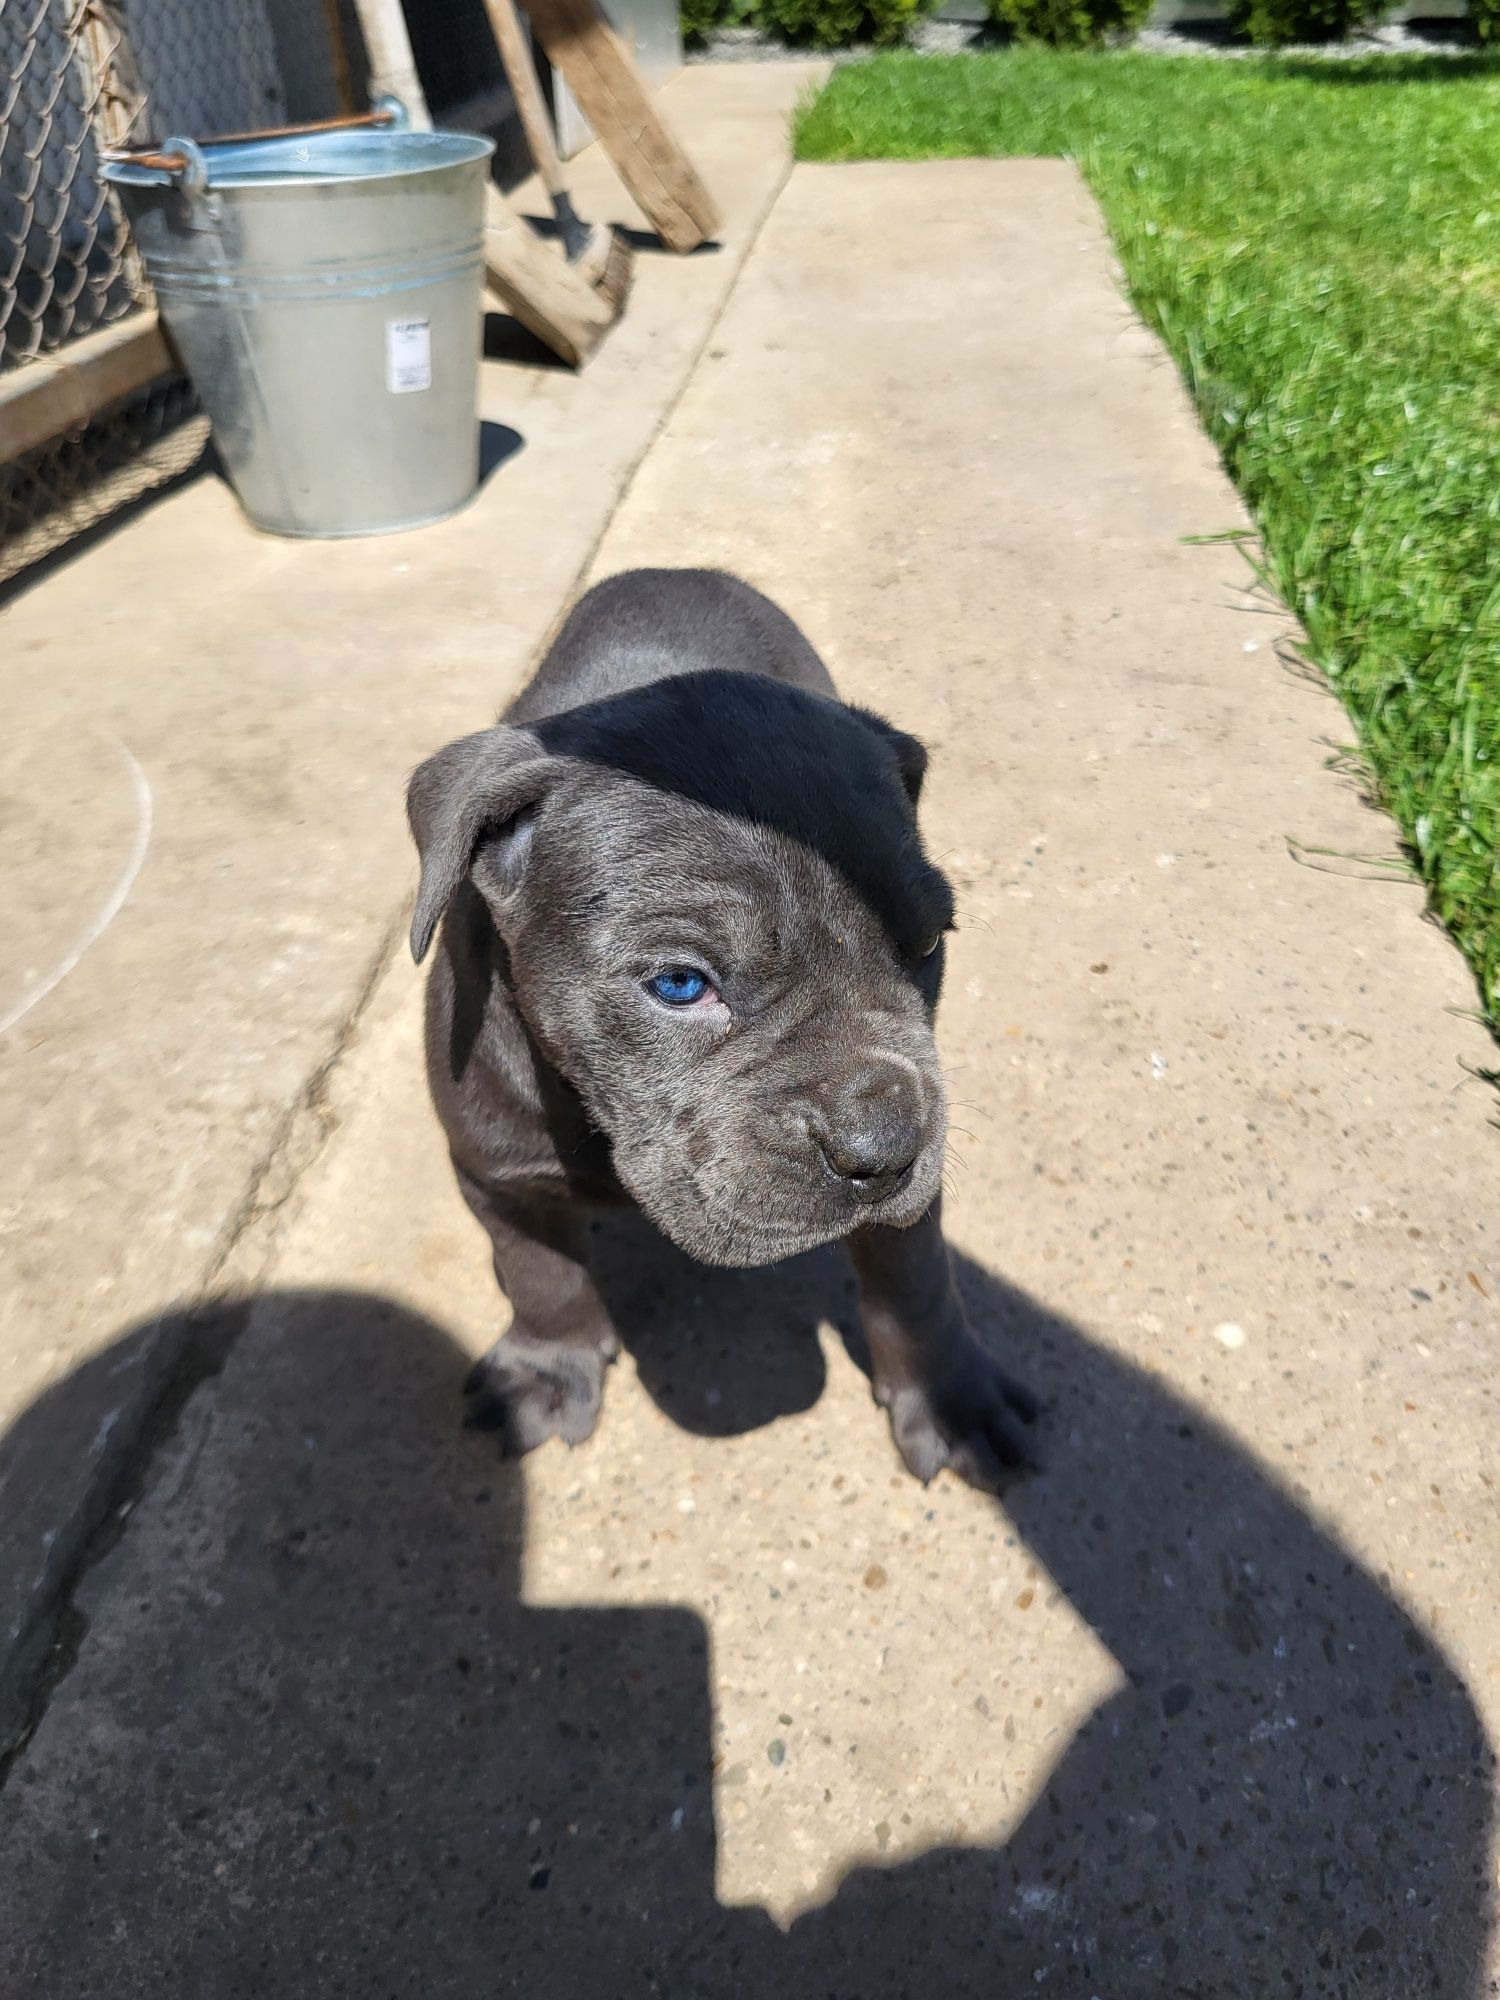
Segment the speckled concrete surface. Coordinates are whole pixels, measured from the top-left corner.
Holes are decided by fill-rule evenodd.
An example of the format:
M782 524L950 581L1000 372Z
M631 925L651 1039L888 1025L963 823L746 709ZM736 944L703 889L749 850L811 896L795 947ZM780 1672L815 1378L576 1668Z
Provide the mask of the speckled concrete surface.
M976 1321L1045 1394L1044 1469L995 1502L904 1478L850 1353L848 1278L832 1252L775 1273L710 1276L615 1240L625 1348L595 1440L508 1468L456 1422L460 1376L500 1319L482 1244L451 1189L418 1074L415 974L393 967L327 1087L332 1140L269 1225L259 1296L214 1318L230 1359L189 1401L133 1514L79 1591L82 1643L5 1792L0 1956L26 1993L899 1995L1480 1997L1495 1991L1492 1742L1500 1700L1496 1485L1496 1142L1461 965L1406 887L1294 849L1389 853L1390 831L1328 763L1339 711L1275 656L1284 623L1226 548L1183 543L1243 519L1162 355L1121 305L1091 206L1063 164L1005 163L797 170L682 401L633 482L595 563L725 561L780 597L825 650L845 690L923 733L935 754L925 818L965 909L940 1025L968 1155L951 1216Z

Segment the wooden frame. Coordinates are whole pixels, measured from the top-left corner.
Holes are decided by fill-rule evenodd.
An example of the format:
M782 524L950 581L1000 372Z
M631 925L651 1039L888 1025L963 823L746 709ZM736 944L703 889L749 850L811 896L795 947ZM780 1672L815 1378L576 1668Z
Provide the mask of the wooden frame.
M69 431L80 429L114 404L163 376L180 370L155 309L148 309L72 341L53 354L38 357L0 377L0 463L7 462Z

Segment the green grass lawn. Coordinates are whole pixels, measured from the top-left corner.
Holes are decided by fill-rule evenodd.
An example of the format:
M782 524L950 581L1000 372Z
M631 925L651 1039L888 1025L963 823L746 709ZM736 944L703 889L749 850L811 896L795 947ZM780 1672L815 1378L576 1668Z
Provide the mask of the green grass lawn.
M1500 65L1490 60L1380 59L1338 65L1269 59L1235 61L1021 51L953 58L887 57L841 69L797 121L799 155L822 160L1050 153L1075 157L1105 211L1137 305L1166 340L1260 528L1272 581L1303 620L1316 659L1350 710L1380 795L1397 817L1439 912L1471 959L1492 1025L1500 1021L1500 109Z

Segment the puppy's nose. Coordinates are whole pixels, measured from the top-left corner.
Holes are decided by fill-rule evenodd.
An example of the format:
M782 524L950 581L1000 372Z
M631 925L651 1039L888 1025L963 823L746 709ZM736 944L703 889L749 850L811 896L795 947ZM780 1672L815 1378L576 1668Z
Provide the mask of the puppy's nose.
M921 1150L922 1134L914 1118L896 1105L875 1103L864 1106L862 1114L815 1132L819 1147L829 1168L845 1182L858 1200L873 1203L898 1191L909 1178Z

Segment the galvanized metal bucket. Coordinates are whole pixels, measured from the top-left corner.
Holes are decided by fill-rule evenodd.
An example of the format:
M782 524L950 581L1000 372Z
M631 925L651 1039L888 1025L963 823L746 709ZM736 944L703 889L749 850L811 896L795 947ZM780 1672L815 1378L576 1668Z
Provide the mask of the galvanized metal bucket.
M401 108L390 100L359 125L201 143L173 137L156 153L114 159L105 168L121 194L166 326L209 416L217 448L246 513L261 528L296 536L351 536L416 526L449 515L474 495L479 469L478 383L484 206L490 141L463 134L407 130Z

